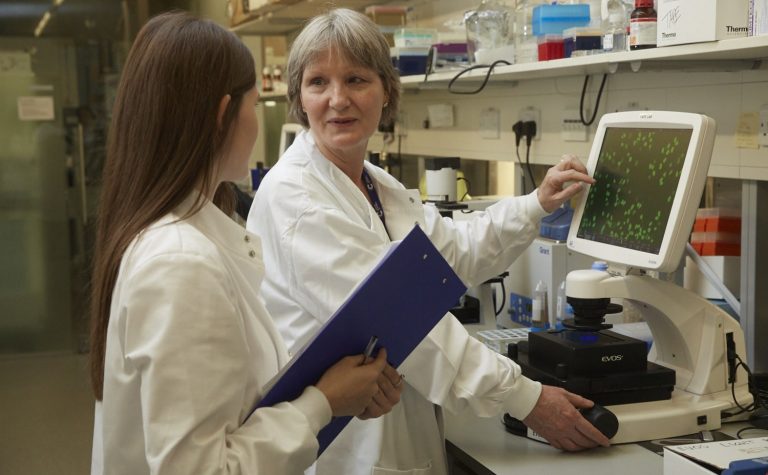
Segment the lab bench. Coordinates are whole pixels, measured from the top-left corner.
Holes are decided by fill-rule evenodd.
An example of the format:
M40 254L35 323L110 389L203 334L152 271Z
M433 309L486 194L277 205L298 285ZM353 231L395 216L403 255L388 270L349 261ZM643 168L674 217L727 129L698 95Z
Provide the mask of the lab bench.
M445 412L446 445L452 475L543 475L553 473L560 475L616 475L661 475L663 471L663 457L635 443L615 445L608 448L599 448L575 453L563 452L546 444L508 433L505 429L500 417L480 418L468 411L456 415ZM730 423L719 430L731 435L747 424L741 423Z
M500 417L480 418L468 411L456 415L445 413L446 443L451 463L455 468L451 475L475 474L480 475L543 475L549 473L564 475L602 474L645 475L662 473L662 457L636 444L625 444L574 453L564 452L546 444L508 433L505 429Z

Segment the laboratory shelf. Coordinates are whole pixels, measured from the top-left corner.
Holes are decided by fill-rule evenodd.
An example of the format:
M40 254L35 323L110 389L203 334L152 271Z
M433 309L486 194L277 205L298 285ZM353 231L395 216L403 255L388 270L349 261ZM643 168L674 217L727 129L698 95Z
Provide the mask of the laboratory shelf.
M285 35L300 29L311 18L328 10L330 3L310 0L266 0L262 5L248 12L249 19L229 29L239 35ZM353 10L362 11L367 7L374 5L392 5L413 7L428 0L336 0L332 3L334 8L348 8Z
M491 76L491 82L526 80L544 78L612 73L625 69L636 72L642 70L684 70L690 68L698 68L714 71L720 70L733 71L758 68L762 60L768 57L768 35L758 36L624 52L618 52L530 63L496 66ZM432 89L448 83L459 71L454 71L430 74L426 79L424 75L405 76L400 79L405 89ZM457 83L481 81L487 71L484 67L469 72L460 78Z

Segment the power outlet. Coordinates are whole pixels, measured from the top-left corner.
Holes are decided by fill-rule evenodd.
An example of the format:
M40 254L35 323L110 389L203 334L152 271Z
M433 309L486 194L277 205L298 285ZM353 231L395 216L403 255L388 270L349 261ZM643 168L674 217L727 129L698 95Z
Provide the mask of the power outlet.
M523 122L530 121L535 122L537 128L537 132L533 139L535 141L540 140L542 133L542 128L541 115L540 110L534 107L530 106L524 108L519 111L518 119Z
M579 111L575 109L568 109L563 112L561 122L561 137L563 141L580 142L584 142L588 141L588 127L581 122Z
M759 116L759 120L758 143L764 147L768 147L768 106L763 106L760 111Z

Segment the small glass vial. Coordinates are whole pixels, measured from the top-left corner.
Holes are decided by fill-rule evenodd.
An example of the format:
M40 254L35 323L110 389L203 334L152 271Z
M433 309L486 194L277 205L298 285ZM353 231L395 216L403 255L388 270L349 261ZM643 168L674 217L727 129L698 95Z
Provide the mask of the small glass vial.
M635 0L635 9L631 12L630 19L630 50L636 50L656 47L657 17L657 13L655 9L653 0Z

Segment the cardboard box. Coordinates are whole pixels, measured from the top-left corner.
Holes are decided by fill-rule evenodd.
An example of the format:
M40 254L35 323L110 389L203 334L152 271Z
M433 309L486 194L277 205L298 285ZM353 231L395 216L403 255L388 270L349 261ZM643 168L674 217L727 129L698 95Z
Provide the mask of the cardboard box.
M661 47L675 45L728 39L747 36L749 29L749 8L750 0L658 0L657 13L657 46Z
M726 473L739 473L727 470L733 461L750 460L768 456L768 438L763 438L740 439L664 447L663 475L708 475Z
M227 5L227 14L229 18L229 26L232 27L239 25L258 16L257 10L261 7L268 4L270 0L228 0Z

